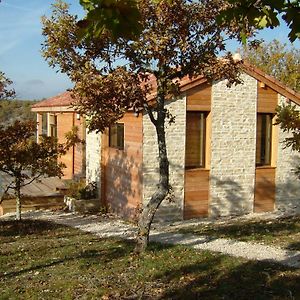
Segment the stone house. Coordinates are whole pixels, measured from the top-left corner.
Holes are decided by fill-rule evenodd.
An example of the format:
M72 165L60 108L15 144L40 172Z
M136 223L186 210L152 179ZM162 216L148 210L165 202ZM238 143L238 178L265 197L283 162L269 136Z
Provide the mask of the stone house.
M157 212L156 219L186 219L207 216L224 216L268 211L300 208L300 193L299 182L292 171L298 160L298 155L281 144L288 134L280 130L278 125L274 125L275 117L275 109L278 104L292 102L300 106L300 95L258 69L244 62L242 77L244 83L227 88L226 79L209 84L204 77L181 80L181 96L169 102L165 105L175 118L175 123L168 125L166 130L168 155L170 164L170 181L174 194L173 202L164 201ZM86 132L86 182L97 181L100 194L100 201L116 213L127 218L135 218L143 204L148 202L155 190L158 179L157 141L154 127L145 113L135 114L129 111L113 126L107 129L104 133ZM46 112L50 115L53 111L57 116L69 113L75 114L67 121L73 124L76 114L69 110L59 110L59 106L54 98L46 100L47 106L39 106L42 102L33 109L39 113ZM57 121L57 130L68 123Z
M61 94L39 102L33 105L31 109L32 111L37 113L37 139L39 139L41 135L52 136L57 137L59 143L65 143L65 134L73 129L73 125L78 128L78 137L85 140L85 118L77 114L71 106L72 98L69 92L65 92ZM60 159L67 167L63 170L64 174L63 179L70 179L78 177L85 177L85 145L79 144L70 148L66 154Z
M186 219L204 216L221 216L289 209L300 208L300 193L299 182L293 174L292 169L298 161L297 153L283 147L282 142L287 136L275 123L275 109L278 104L292 102L300 106L300 95L258 69L244 62L242 78L244 83L228 88L224 79L209 85L203 77L181 81L181 95L178 99L168 102L166 107L175 117L175 123L167 126L167 147L170 166L170 181L175 195L173 203L163 202L159 209L156 217L166 219ZM128 111L122 119L102 134L90 133L86 135L87 166L86 171L88 180L97 181L101 192L101 202L109 206L112 210L125 217L134 218L143 204L148 202L156 187L158 176L157 144L155 130L146 114L141 113L137 116Z

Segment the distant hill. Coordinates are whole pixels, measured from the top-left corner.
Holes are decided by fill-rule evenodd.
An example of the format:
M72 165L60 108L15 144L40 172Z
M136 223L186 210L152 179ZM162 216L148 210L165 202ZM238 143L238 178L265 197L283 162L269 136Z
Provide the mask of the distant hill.
M35 113L31 112L31 105L39 101L23 100L1 100L0 103L0 124L6 126L12 124L14 121L18 120L22 121L23 120L27 120L29 119L36 120L36 116Z

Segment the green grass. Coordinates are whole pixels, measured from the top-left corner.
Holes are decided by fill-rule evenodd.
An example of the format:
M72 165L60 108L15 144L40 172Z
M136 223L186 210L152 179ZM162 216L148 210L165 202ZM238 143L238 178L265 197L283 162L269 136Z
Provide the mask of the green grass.
M243 241L250 241L259 242L292 250L300 250L300 216L294 216L292 217L288 217L270 220L258 220L236 221L230 221L220 224L204 224L183 228L179 230L182 233L192 233L198 235L203 235L215 238L228 238Z
M100 239L91 234L84 233L74 229L41 221L31 221L27 220L18 225L15 221L0 221L0 299L300 299L300 271L268 263L248 261L208 252L198 251L181 246L168 246L157 244L151 244L149 250L141 256L136 256L133 252L134 244L128 241L113 239Z

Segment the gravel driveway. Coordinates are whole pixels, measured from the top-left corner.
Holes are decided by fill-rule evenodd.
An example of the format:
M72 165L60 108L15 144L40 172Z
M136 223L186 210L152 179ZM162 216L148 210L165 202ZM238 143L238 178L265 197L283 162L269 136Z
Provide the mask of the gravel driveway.
M154 229L151 232L150 240L167 244L179 244L188 246L195 249L212 251L227 254L232 256L245 258L251 260L267 261L277 263L291 267L300 268L300 251L291 251L255 243L237 241L229 239L217 238L214 239L209 237L192 235L193 234L182 234L175 232L182 226L186 226L188 222L178 222L175 226L161 225L153 225ZM92 215L85 216L69 213L45 211L36 211L32 212L27 212L23 213L23 218L30 218L50 221L79 229L83 231L92 233L100 237L117 237L127 239L134 239L136 234L136 226L116 218ZM12 218L12 215L6 215L0 218L3 219Z

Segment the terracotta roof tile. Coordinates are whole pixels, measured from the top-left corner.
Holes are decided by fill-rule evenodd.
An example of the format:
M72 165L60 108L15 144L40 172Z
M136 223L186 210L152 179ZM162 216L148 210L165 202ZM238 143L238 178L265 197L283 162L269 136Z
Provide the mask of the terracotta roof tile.
M71 95L71 92L67 91L58 95L41 101L31 106L33 107L31 108L53 107L68 106L72 105L71 104L74 100Z
M267 74L261 70L248 63L244 61L242 64L242 68L244 72L245 72L259 81L263 82L270 87L280 94L300 105L300 94L289 88L283 84L273 77ZM66 107L71 106L71 104L74 100L71 95L71 92L68 91L58 95L39 102L32 106L32 108L62 107ZM207 81L204 76L198 76L191 79L186 75L180 82L180 90L183 92L202 84ZM157 87L155 78L152 74L150 77L150 82L152 85L153 90L147 98L150 102L155 99L156 95L156 87Z

